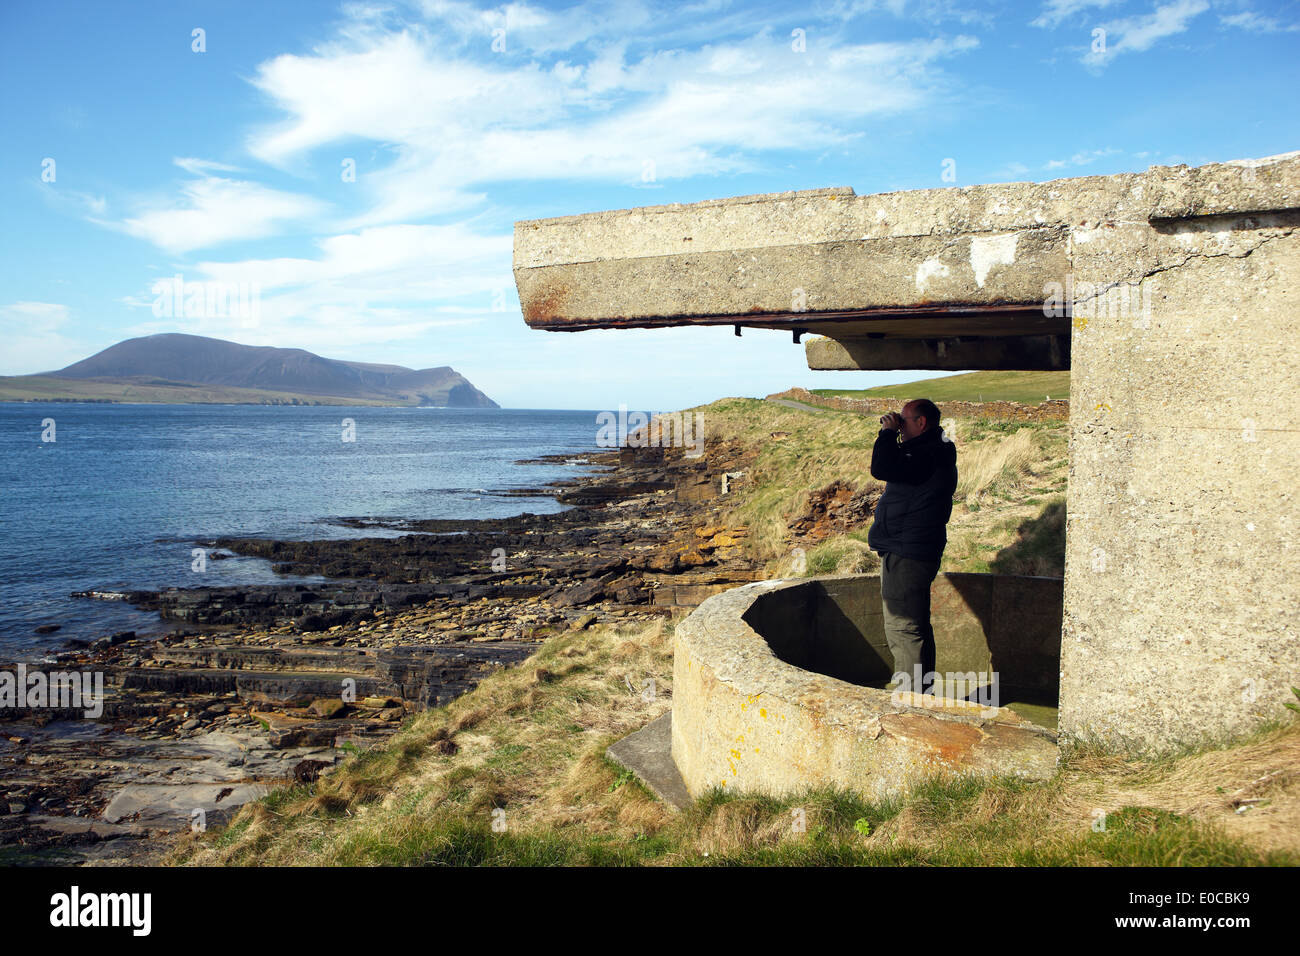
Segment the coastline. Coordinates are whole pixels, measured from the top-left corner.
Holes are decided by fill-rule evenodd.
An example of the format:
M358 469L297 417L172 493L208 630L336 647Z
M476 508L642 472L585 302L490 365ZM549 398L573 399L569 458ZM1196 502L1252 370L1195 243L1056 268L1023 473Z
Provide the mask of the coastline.
M548 456L544 460L582 460L591 472L544 489L570 509L549 514L478 520L355 518L357 525L409 531L401 537L283 541L250 537L217 539L216 546L234 553L269 558L277 572L323 574L329 583L125 592L126 599L181 624L180 632L142 640L127 632L59 653L50 670L102 672L105 696L98 720L55 708L0 711L0 855L9 863L143 864L162 858L173 835L227 820L238 807L280 785L311 782L353 753L389 737L409 714L456 699L492 671L524 661L549 637L603 623L648 621L688 610L713 592L763 577L736 542L744 530L718 527L722 474L748 470L754 451L712 441L696 459L677 448L624 448L616 451Z

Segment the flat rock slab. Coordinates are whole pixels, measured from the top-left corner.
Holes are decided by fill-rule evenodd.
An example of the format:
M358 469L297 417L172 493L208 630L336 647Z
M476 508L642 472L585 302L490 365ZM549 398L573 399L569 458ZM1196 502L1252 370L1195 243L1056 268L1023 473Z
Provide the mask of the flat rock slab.
M103 812L103 820L115 824L129 821L157 826L180 828L189 825L194 809L203 809L206 823L216 822L217 817L228 818L231 811L270 792L273 788L268 783L224 785L218 784L131 784L118 791Z
M671 755L671 725L672 715L670 711L607 748L607 756L616 763L633 773L643 784L668 805L679 810L687 809L693 801Z

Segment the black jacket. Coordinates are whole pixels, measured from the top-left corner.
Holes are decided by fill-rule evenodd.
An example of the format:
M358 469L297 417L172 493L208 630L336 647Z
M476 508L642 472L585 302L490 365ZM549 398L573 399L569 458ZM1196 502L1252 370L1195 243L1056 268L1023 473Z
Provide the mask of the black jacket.
M876 506L873 524L868 535L868 545L878 553L892 553L915 560L939 561L946 546L946 525L951 515L953 495L958 481L955 443L943 440L942 428L936 426L909 441L898 444L896 429L881 429L874 445L870 470L872 477L887 482L886 489Z

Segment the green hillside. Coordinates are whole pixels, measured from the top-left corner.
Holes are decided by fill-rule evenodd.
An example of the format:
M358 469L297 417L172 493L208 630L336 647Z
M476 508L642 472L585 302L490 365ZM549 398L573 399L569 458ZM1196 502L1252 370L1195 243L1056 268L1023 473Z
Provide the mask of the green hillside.
M1036 405L1049 397L1054 400L1069 400L1069 371L1062 371L982 371L860 390L828 389L812 389L813 394L853 398L898 398L907 399L925 397L935 401L1013 401Z
M97 381L92 379L68 379L49 376L0 376L0 401L149 403L170 404L176 403L342 405L350 406L399 404L355 398L335 397L211 385L189 385L181 383L155 384Z

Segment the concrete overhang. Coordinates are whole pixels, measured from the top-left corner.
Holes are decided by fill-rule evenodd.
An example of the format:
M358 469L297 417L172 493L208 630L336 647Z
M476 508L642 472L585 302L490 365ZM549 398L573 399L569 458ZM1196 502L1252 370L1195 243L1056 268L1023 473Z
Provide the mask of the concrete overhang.
M1103 244L1115 226L1139 224L1159 234L1191 219L1272 215L1300 208L1300 152L1196 167L1152 167L1143 173L858 195L846 187L767 194L516 222L514 238L514 273L525 321L532 328L554 331L706 325L775 329L820 336L805 343L810 367L826 369L1069 369L1071 312L1081 299L1099 296L1119 284L1139 285L1147 275L1142 259L1117 246L1113 274L1106 285L1072 286L1076 245Z

